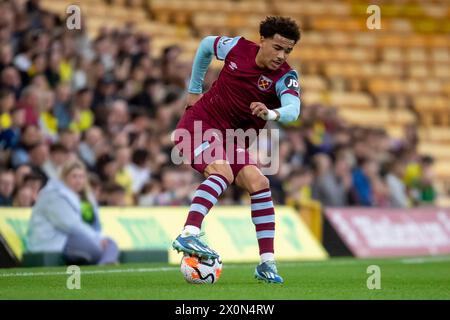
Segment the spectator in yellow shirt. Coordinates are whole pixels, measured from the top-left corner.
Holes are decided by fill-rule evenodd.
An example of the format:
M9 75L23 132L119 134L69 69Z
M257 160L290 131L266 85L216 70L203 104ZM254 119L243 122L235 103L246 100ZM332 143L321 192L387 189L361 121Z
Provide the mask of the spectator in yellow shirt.
M56 141L58 134L58 119L54 116L53 111L54 101L55 97L53 91L45 91L39 93L39 126L44 135L52 141Z
M116 155L117 171L115 177L115 182L124 188L126 193L126 204L131 206L134 202L133 197L133 193L132 189L133 183L132 175L129 169L130 162L131 158L131 152L129 147L123 146L116 149Z
M69 127L72 129L80 132L84 132L93 126L95 119L94 113L90 109L92 102L92 91L86 88L85 89L81 89L77 91L74 105L72 107L73 116L73 120Z
M6 129L10 128L12 124L12 120L10 112L13 108L15 104L15 100L14 93L12 90L4 88L0 90L0 128L2 129Z

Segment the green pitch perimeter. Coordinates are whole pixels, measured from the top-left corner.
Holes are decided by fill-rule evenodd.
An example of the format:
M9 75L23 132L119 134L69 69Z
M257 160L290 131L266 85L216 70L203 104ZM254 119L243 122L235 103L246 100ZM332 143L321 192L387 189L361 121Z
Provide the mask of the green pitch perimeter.
M278 268L285 281L284 285L271 285L260 283L253 279L254 264L229 264L225 262L221 279L214 285L192 285L185 282L177 266L157 264L130 264L107 267L81 267L81 289L68 290L66 284L69 276L66 272L66 268L38 268L0 269L0 299L167 299L171 300L186 299L241 299L245 300L262 299L444 299L450 299L450 256L439 257L372 260L345 258L336 258L319 262L291 262L279 263ZM367 279L372 275L366 271L370 265L379 265L381 273L381 289L369 290L367 286Z

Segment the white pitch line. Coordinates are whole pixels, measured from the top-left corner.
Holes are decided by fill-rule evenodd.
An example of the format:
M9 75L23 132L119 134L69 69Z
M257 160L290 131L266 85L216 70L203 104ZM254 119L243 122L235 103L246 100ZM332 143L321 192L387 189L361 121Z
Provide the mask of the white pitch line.
M122 269L100 270L81 270L81 275L92 274L97 274L120 273L128 273L161 272L178 270L178 267L164 267L160 268L140 268L134 269L130 268L126 269ZM17 277L40 276L48 276L67 275L68 273L62 271L60 272L28 272L6 273L0 273L0 277Z
M157 272L164 272L178 270L180 267L163 267L159 268L138 268L134 269L132 268L122 269L100 270L81 270L81 275L94 274L100 274L123 273L134 273ZM0 277L21 277L44 276L50 276L67 275L68 273L64 271L54 272L27 272L5 273L0 273ZM326 264L329 265L344 265L355 264L359 262L351 260L352 261L328 261L328 264L326 261L322 262L305 262L305 264L299 264L294 262L290 262L282 263L283 267L298 267L305 266L303 267L322 265ZM230 264L223 267L227 269L241 268L243 264Z
M159 268L138 268L134 269L132 268L122 269L100 270L81 270L81 275L94 274L101 274L124 273L134 273L157 272L161 272L174 271L179 269L179 267L161 267ZM0 273L0 278L13 277L21 277L44 276L52 276L67 275L68 273L64 271L54 272L27 272L5 273ZM243 266L240 264L232 264L223 267L227 269L240 268ZM283 263L283 267L297 267L300 265L297 263L291 263ZM315 266L324 263L316 262L307 262L302 266ZM352 264L356 262L350 261L343 263L344 261L338 263L328 262L329 265L338 264Z
M410 258L402 259L401 262L405 264L419 264L428 263L443 262L450 261L450 257L449 256L445 256L439 257L440 256L436 256L434 257L430 257L414 258Z
M322 265L334 266L343 265L349 265L362 264L365 260L355 259L353 260L341 260L334 261L330 260L316 261L290 262L280 263L281 267L314 267ZM88 274L101 274L124 273L135 273L158 272L174 271L179 269L179 267L161 267L157 268L134 268L103 270L81 270L81 274L87 275ZM418 264L450 261L450 256L445 256L439 257L406 258L400 259L387 259L386 262L393 262L405 264ZM0 278L13 277L47 276L68 275L64 270L59 272L27 272L5 273L0 273ZM223 265L226 269L241 268L243 264L231 264L229 265ZM368 264L371 261L367 261Z

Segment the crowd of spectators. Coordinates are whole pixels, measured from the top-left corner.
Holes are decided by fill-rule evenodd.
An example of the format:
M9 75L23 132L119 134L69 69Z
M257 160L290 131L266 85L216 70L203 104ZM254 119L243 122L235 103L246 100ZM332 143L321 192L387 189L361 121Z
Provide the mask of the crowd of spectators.
M100 206L124 206L187 205L202 178L187 165L174 165L171 160L172 144L170 136L184 110L186 85L190 75L190 65L179 61L181 50L177 45L165 48L162 53L152 54L152 36L136 32L131 24L118 28L104 27L95 39L88 38L85 26L78 30L68 30L61 18L40 8L37 1L0 1L0 206L28 207L33 205L39 192L49 179L58 178L63 163L79 158L89 170L89 182ZM285 127L273 126L281 130L280 149L280 169L276 175L270 176L275 202L279 204L300 204L302 200L316 199L326 206L362 206L407 207L433 203L437 194L433 188L432 158L419 157L416 152L417 139L414 127L406 128L404 140L391 139L383 129L360 128L349 126L339 117L338 108L316 105L302 107L300 120ZM233 185L219 201L224 204L242 204L248 202L248 197ZM205 90L219 74L216 69L207 74Z

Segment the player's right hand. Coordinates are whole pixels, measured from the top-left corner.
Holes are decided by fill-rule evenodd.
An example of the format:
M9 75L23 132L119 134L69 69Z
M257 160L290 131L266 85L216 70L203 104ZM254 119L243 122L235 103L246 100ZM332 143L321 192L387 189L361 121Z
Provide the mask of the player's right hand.
M203 95L204 94L200 94L188 93L186 101L186 109L193 105L199 100L200 100Z

